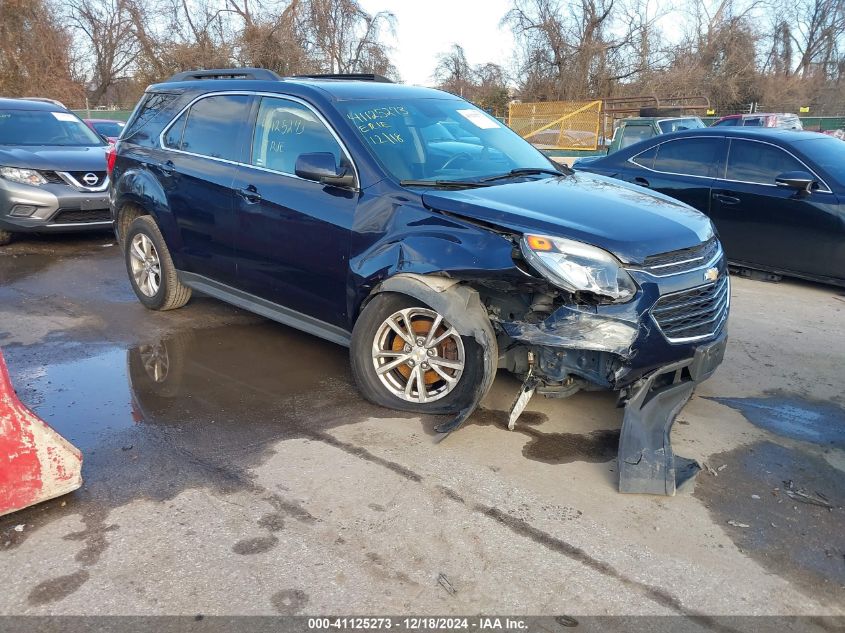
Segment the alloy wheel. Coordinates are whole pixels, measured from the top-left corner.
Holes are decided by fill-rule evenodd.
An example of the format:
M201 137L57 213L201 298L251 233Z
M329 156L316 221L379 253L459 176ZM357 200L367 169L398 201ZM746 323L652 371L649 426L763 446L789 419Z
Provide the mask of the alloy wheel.
M143 233L138 233L132 239L129 250L132 273L136 286L145 296L154 297L157 293L161 285L161 265L158 253L151 239Z
M372 349L372 359L376 374L383 385L394 395L408 402L419 404L436 401L450 393L458 383L465 367L465 355L463 342L459 333L436 312L425 308L407 308L391 314L379 327L374 338Z

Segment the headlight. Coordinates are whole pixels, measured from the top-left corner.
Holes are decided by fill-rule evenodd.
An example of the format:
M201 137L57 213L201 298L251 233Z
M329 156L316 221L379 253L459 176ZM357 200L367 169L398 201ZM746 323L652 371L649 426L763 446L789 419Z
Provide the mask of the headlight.
M12 167L0 167L0 177L18 183L33 185L39 185L48 182L37 170Z
M571 292L583 291L609 298L615 302L624 302L633 297L636 292L636 285L615 257L602 249L580 242L556 237L533 235L525 235L521 242L521 250L526 260L550 281L556 285Z

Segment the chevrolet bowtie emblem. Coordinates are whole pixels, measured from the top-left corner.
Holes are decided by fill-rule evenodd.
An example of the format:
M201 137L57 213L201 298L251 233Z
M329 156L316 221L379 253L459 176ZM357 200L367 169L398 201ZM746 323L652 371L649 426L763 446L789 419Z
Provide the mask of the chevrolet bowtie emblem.
M704 274L704 279L707 281L716 281L719 276L719 272L718 268L713 267L706 270Z

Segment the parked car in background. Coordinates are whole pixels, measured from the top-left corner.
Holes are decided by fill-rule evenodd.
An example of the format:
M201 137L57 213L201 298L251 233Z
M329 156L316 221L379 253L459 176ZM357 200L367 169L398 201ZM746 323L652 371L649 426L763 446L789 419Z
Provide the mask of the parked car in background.
M730 262L738 266L792 276L845 285L845 144L833 137L816 133L785 130L721 126L677 133L645 141L590 163L574 165L576 169L609 176L667 194L709 215L715 225Z
M62 109L67 109L67 107L61 102L57 100L49 98L41 97L21 97L22 100L43 102L52 104L57 106Z
M112 225L109 209L105 151L108 145L73 113L50 102L0 98L0 245L8 244L15 233L40 232L63 232L108 228Z
M706 127L702 120L696 116L688 117L637 117L620 120L615 130L611 143L608 149L608 154L616 152L642 140L669 133L690 129L697 129Z
M637 398L626 428L649 421L668 426L696 383L707 378L722 360L730 288L721 247L706 216L669 198L605 178L562 170L514 132L465 100L441 91L370 80L366 77L282 78L264 69L186 72L148 89L109 159L112 207L130 281L139 301L152 310L179 309L196 290L351 348L352 371L363 395L376 404L404 411L456 415L441 430L453 430L476 408L501 366L524 378L527 397L535 391L562 398L584 387L623 391L623 402L659 387L661 401L676 403L653 411ZM631 459L626 453L623 481L656 482L653 491L675 490L675 465L664 467L663 434L633 433ZM643 458L640 440L647 435L661 444Z
M725 116L713 123L711 127L735 126L748 127L756 127L777 128L795 130L803 130L803 125L800 119L796 114L784 113L755 113L753 114L738 114Z
M110 119L83 119L84 122L93 130L106 139L111 143L115 143L119 137L125 125L125 121Z

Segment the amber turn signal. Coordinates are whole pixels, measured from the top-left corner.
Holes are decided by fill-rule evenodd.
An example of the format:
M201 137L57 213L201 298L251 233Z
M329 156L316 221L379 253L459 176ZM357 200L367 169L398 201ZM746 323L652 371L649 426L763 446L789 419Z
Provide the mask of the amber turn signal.
M527 235L526 238L527 243L530 248L535 251L549 251L553 250L552 242L548 239L544 237L532 235Z

